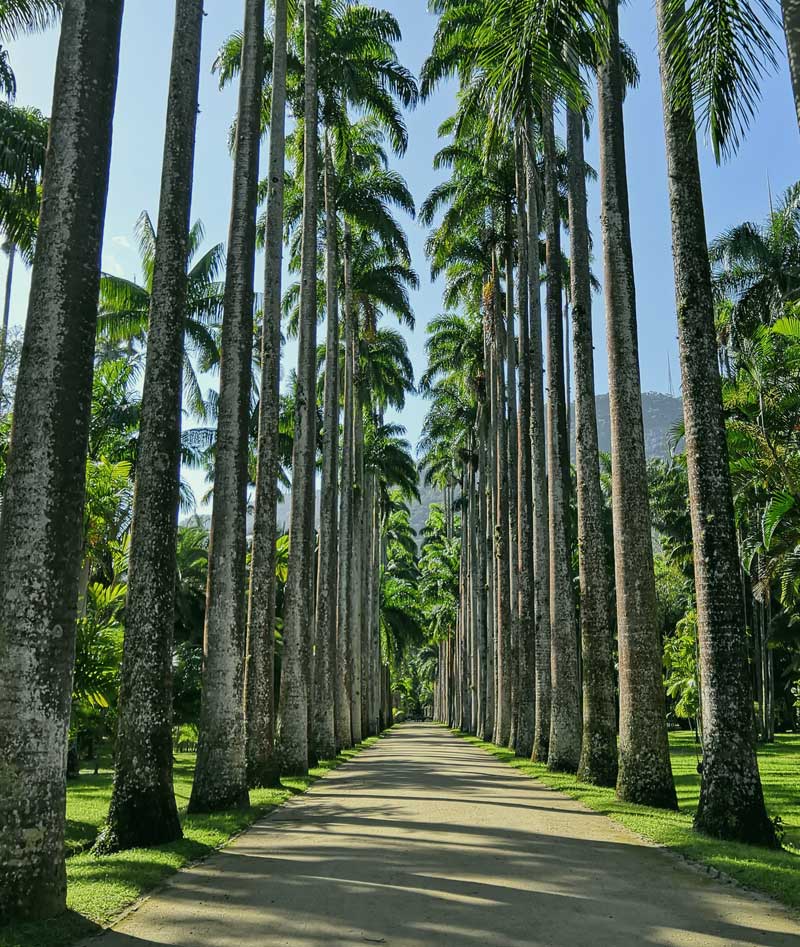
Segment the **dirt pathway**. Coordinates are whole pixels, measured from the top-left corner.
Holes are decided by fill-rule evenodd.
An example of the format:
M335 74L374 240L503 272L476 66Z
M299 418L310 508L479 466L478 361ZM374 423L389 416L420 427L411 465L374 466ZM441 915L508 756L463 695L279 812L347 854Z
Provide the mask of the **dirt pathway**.
M608 819L527 778L439 727L405 724L240 837L232 845L195 868L178 873L169 885L113 930L90 942L97 947L144 947L149 944L188 947L307 947L370 944L464 947L585 947L701 947L740 945L799 947L800 925L779 908L692 872Z

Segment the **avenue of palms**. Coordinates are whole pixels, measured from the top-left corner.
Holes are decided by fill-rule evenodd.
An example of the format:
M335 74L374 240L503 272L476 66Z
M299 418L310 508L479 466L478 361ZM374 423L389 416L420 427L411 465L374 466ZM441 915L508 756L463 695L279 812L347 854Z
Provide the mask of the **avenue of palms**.
M126 119L114 105L125 40L122 0L10 0L0 7L0 218L8 276L0 346L0 928L58 917L67 909L72 792L89 760L110 762L102 819L82 828L80 848L96 858L98 886L119 852L175 852L207 818L226 838L325 770L409 718L427 718L519 758L545 776L606 790L635 812L686 808L673 769L676 740L694 734L699 790L692 820L697 837L789 858L796 842L762 787L758 752L800 725L800 184L771 197L762 217L714 235L706 229L699 153L734 161L749 132L765 76L781 66L784 29L795 102L800 73L796 6L658 0L653 12L662 99L673 268L682 411L659 460L647 455L639 354L642 325L626 146L626 100L640 81L636 52L621 34L618 0L429 0L436 27L418 77L403 61L400 23L378 0L243 0L240 26L214 51L214 84L237 91L230 123L229 230L207 246L204 225L193 221L201 82L210 11L200 0L175 0L158 209L135 224L142 279L103 271L101 263L114 129ZM14 38L48 29L60 30L51 116L15 105ZM407 115L428 107L447 83L456 109L438 128L432 191L414 195L397 162L415 160ZM9 320L15 265L32 269L24 333L16 337ZM607 366L610 451L602 451L594 379ZM439 312L415 308L416 293L428 275L443 288ZM425 405L420 441L412 446L402 420L414 397ZM409 333L424 334L425 365L413 364ZM414 259L410 227L425 229L425 259ZM589 127L596 128L598 167L586 159ZM206 494L193 495L189 470L205 472ZM592 317L602 290L605 339ZM600 214L592 214L588 188L598 189Z

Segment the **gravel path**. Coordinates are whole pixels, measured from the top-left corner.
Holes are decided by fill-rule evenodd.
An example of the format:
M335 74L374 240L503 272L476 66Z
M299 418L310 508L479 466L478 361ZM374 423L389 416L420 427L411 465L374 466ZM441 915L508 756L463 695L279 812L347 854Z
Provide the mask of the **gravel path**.
M727 947L731 945L800 946L800 925L779 907L693 872L614 822L529 779L438 726L404 725L271 815L201 865L178 873L169 884L111 931L91 941L93 947L142 947L159 944L186 947L308 947L371 944L464 947L645 947Z

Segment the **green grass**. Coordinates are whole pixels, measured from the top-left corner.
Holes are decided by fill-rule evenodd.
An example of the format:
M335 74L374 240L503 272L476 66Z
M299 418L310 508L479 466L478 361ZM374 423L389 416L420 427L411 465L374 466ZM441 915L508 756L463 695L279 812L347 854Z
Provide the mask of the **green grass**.
M780 817L785 836L783 851L772 851L744 844L725 842L695 833L692 828L692 818L699 799L698 751L691 733L680 732L670 734L672 762L679 802L679 812L672 812L621 802L615 798L614 790L580 783L574 776L549 772L545 765L515 756L512 751L464 734L464 738L529 776L582 802L588 807L621 823L633 831L694 861L726 874L746 886L773 897L796 910L800 909L800 734L777 735L775 745L759 748L759 763L768 811L771 817Z
M50 921L0 928L0 947L66 947L96 930L179 869L206 856L224 845L234 836L294 795L305 792L314 782L381 738L372 736L353 749L344 751L332 761L323 761L304 778L283 778L282 788L251 790L249 809L188 816L185 811L189 800L195 762L193 754L176 754L174 773L175 796L181 813L184 835L181 841L151 849L137 849L106 856L95 856L89 850L106 816L111 792L112 771L103 767L97 776L86 774L68 785L67 802L67 914Z

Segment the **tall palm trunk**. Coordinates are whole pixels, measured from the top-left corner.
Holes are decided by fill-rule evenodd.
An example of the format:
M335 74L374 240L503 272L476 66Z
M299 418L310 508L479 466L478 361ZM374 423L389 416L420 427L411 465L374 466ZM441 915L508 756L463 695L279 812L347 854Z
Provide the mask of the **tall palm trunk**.
M544 172L547 285L548 469L550 541L550 594L552 702L548 765L549 769L576 772L579 763L581 742L581 719L577 641L570 561L571 549L569 538L569 448L566 429L563 332L561 302L562 292L560 223L555 161L555 141L552 104L544 104L542 120L542 130L544 153Z
M518 716L518 693L519 681L518 640L520 615L518 537L518 423L517 400L517 344L515 327L514 274L514 237L513 208L508 200L505 211L505 249L506 319L506 379L509 506L509 552L511 620L509 682L511 707L508 746L515 748Z
M487 598L490 593L487 571L487 561L489 557L489 536L487 499L488 477L488 464L486 456L486 445L488 434L488 408L485 392L480 395L477 420L478 482L476 500L478 507L478 521L475 539L476 571L475 587L476 617L476 656L477 670L475 682L476 690L476 735L481 739L486 739L487 730L486 719L488 696L488 674L489 668L487 644Z
M275 671L276 563L278 477L280 468L279 445L281 322L281 305L287 69L287 0L275 0L273 34L272 96L271 104L265 261L264 306L262 327L258 446L247 624L245 697L246 749L248 786L252 788L279 785L279 766L275 746L276 715L274 679Z
M518 564L519 580L517 642L517 727L515 748L518 755L530 758L533 748L535 725L535 645L533 575L533 489L531 458L531 356L529 314L529 288L525 174L523 142L517 134L516 157L519 340L519 417L517 447L518 453L518 517Z
M362 640L363 604L362 586L363 576L362 558L364 554L363 543L363 529L365 501L363 458L363 444L364 438L363 419L362 383L358 366L359 358L358 352L359 346L357 330L354 334L354 350L352 354L354 365L353 434L353 473L352 488L353 494L353 543L350 564L349 592L350 596L349 632L351 662L350 666L351 680L350 704L351 708L351 734L353 743L357 745L363 738L362 697Z
M669 22L664 0L658 0L657 9L675 278L697 604L703 751L700 800L694 825L703 832L726 839L777 846L774 826L766 814L755 749L753 704L747 659L747 641L740 614L739 564L718 363L711 275L707 250L702 190L692 110L676 108L670 97L671 66L663 45Z
M326 301L327 323L323 420L322 476L319 539L319 570L316 613L317 641L314 665L314 698L312 714L312 742L314 752L318 759L332 759L336 754L334 703L334 669L335 665L338 544L338 490L339 376L338 263L337 238L337 214L335 202L335 180L330 135L326 128L324 146L324 176L326 251Z
M787 48L789 67L798 125L800 127L800 0L781 0L782 16Z
M46 917L65 909L66 886L64 855L65 777L82 535L85 481L102 239L107 194L123 0L66 0L55 76L51 124L38 236L20 368L0 530L0 757L3 771L0 808L0 924L13 918Z
M360 562L361 630L361 705L362 737L370 736L369 703L369 679L371 648L371 616L370 573L372 562L371 538L372 534L372 519L374 504L374 480L371 472L365 471L363 478L364 503L362 508L360 546Z
M264 70L263 44L265 0L246 0L231 210L222 331L219 405L204 644L205 660L196 770L188 811L214 811L248 804L246 751L243 698L246 633L246 510L247 502L250 402L253 344L254 285L261 107Z
M530 318L531 410L530 414L534 526L533 531L533 596L535 651L535 721L532 759L541 762L548 760L551 717L551 647L549 581L549 523L543 369L543 350L541 320L540 263L540 214L539 187L532 150L533 130L530 124L527 130L526 155L528 278L528 294Z
M345 219L344 230L343 263L345 286L345 370L343 426L338 543L338 591L336 656L338 673L336 677L335 724L337 748L342 749L352 746L351 711L351 692L352 688L351 665L350 622L351 607L350 588L351 562L353 551L353 467L354 365L353 354L355 343L356 324L353 300L352 271L352 241L349 223Z
M486 482L484 490L484 502L486 506L485 540L486 544L486 672L484 726L485 739L493 739L496 707L496 678L497 600L498 591L496 580L496 512L498 485L495 458L496 436L496 392L492 334L493 306L485 292L484 305L484 361L486 369L487 396L486 400L487 416L485 424L484 461L486 472Z
M511 642L512 614L510 584L511 574L510 560L509 505L508 430L506 416L506 397L504 371L505 334L498 283L499 275L495 256L493 260L493 289L494 343L495 427L495 461L497 489L496 493L495 556L497 573L496 640L496 671L497 681L494 742L505 747L509 741L511 726Z
M583 684L583 734L579 774L583 781L608 786L616 785L617 770L616 717L614 672L605 543L602 518L603 504L600 480L594 377L588 223L582 114L570 108L567 114L567 137L569 193L570 260L575 392L576 464L578 517L578 536Z
M106 829L97 846L105 851L164 844L182 836L172 781L172 640L175 601L177 528L180 494L180 441L184 318L187 292L187 265L198 99L203 15L203 0L178 0L176 8L161 188L138 446L120 692L114 782Z
M313 616L310 598L314 557L316 424L317 212L318 94L317 71L317 0L304 0L305 48L304 149L303 164L304 182L302 224L300 316L292 478L289 561L285 594L282 671L280 697L280 747L282 768L287 774L302 775L308 771L308 713L307 670L311 655L308 635Z
M669 757L662 672L662 650L658 630L639 371L634 276L631 244L623 118L623 81L620 58L618 23L618 0L605 0L611 25L611 46L609 58L598 70L598 106L600 149L601 218L603 233L612 465L612 481L619 659L620 717L618 796L624 800L675 809L676 798Z
M7 358L7 350L11 302L16 251L16 246L12 243L5 247L7 254L7 268L3 309L2 326L0 330L0 410L2 410L4 395L4 382Z

